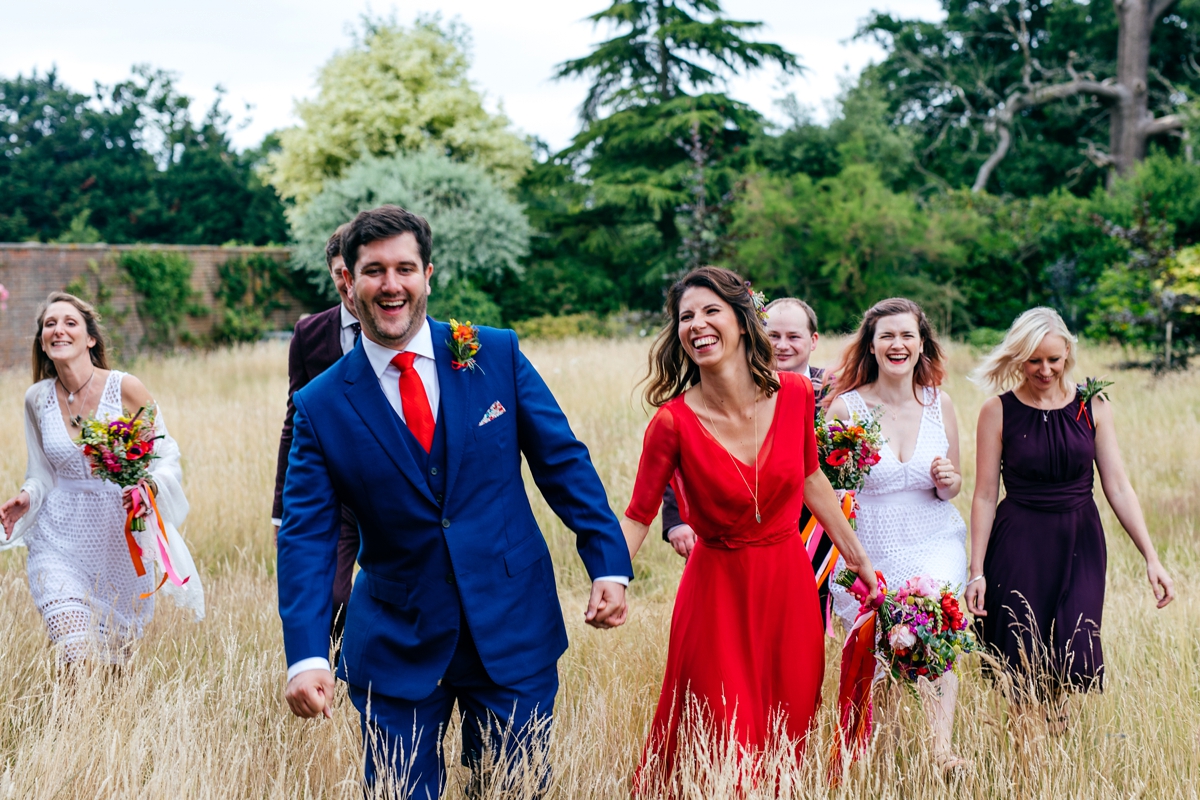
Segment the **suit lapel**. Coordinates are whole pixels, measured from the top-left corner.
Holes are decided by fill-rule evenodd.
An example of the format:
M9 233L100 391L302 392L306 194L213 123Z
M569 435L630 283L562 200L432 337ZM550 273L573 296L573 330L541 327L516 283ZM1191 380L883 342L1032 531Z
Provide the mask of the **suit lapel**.
M439 384L442 419L446 427L444 432L446 445L446 497L450 495L461 464L468 425L472 422L467 419L473 385L475 381L474 370L466 369L454 370L451 364L453 355L449 347L450 331L448 324L429 319Z
M360 342L346 357L348 362L345 380L348 385L345 392L346 397L397 468L430 503L435 502L422 471L416 463L402 437L399 417L388 402L379 385L379 381Z

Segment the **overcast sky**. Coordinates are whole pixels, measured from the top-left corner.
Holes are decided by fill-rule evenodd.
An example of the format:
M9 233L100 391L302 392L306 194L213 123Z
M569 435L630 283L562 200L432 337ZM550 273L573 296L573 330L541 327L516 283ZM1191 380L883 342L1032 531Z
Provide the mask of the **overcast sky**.
M9 76L56 66L64 83L85 92L96 82L110 83L128 76L131 65L142 62L177 73L179 89L197 101L197 117L212 101L216 84L227 89L227 107L242 126L233 137L239 148L257 144L266 132L293 124L292 101L312 95L318 67L351 40L346 29L369 7L376 15L394 12L401 22L409 23L418 13L439 11L447 18L458 16L471 30L474 42L473 79L493 110L500 101L519 130L539 136L556 149L566 145L577 130L577 109L587 87L580 82L555 83L548 79L556 63L584 54L608 32L590 25L584 17L606 6L608 0L422 0L398 3L358 0L206 0L184 3L143 0L6 2L0 27L0 75ZM849 42L861 20L874 9L933 20L941 16L938 0L725 0L724 7L731 18L766 22L761 40L778 42L799 56L808 73L783 83L773 71L733 80L730 93L776 119L773 102L792 91L822 119L844 76L856 74L881 53L871 42Z

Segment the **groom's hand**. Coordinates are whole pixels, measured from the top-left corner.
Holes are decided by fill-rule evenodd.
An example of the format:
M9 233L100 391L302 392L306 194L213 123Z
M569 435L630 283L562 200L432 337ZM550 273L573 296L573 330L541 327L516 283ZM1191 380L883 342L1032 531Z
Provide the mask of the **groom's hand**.
M602 629L618 627L625 622L627 610L626 597L626 587L618 582L601 580L593 582L591 594L585 620L591 626Z
M331 671L324 669L311 669L298 673L288 682L285 692L285 697L292 712L297 716L303 718L314 718L323 715L327 718L332 718L332 702L335 684Z

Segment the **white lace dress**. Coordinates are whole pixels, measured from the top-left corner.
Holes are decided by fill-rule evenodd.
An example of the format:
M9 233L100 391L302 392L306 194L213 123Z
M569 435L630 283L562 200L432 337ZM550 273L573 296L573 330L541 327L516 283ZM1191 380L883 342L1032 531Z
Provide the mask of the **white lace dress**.
M858 497L857 533L875 568L883 573L890 589L897 589L913 576L928 575L940 583L947 583L961 591L966 580L966 525L956 508L949 502L937 497L930 469L933 458L947 456L949 444L943 422L940 396L936 389L924 387L924 409L913 456L906 462L900 462L889 446L884 446L879 463L872 468ZM857 614L859 604L847 590L833 584L831 591L834 610L848 628ZM841 395L850 412L863 417L869 416L870 409L856 390ZM834 574L844 568L844 561L840 559Z
M63 660L74 661L89 655L118 664L126 657L129 644L140 635L154 613L154 598L138 599L155 588L155 572L149 560L145 576L136 575L124 534L125 516L119 486L92 476L88 462L63 421L52 378L35 384L26 395L26 429L29 464L23 489L30 494L30 510L18 523L11 545L22 539L28 548L27 571L32 597ZM169 538L174 540L171 556L179 573L190 577L183 587L164 584L163 591L201 620L204 613L203 589L178 530L189 510L182 491L179 451L159 413L156 422L156 455L150 470L159 490L156 498ZM122 415L121 381L125 373L112 371L107 378L97 410L98 419ZM145 553L152 553L152 538L139 533L139 541Z

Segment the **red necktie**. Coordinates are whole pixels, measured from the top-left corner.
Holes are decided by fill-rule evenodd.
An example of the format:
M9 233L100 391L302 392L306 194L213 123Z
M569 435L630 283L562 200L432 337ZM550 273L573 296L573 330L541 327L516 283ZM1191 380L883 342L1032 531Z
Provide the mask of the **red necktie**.
M413 365L416 354L412 352L404 352L395 356L390 362L400 370L399 387L402 408L407 426L411 432L427 453L431 450L434 435L435 423L423 382Z

